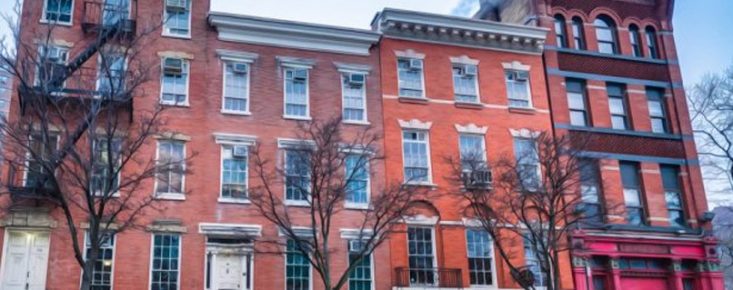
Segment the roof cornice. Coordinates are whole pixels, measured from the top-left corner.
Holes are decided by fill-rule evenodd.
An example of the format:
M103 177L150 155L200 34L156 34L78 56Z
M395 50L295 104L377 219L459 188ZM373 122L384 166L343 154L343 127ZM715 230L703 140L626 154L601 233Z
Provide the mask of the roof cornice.
M209 12L208 23L217 30L219 40L266 45L345 54L368 55L370 47L379 41L380 34L374 31L339 27L267 18L220 12Z
M528 26L509 24L491 21L402 10L387 8L377 14L372 22L372 28L388 37L406 38L421 41L437 42L452 45L459 45L490 49L495 49L521 52L542 53L548 29Z

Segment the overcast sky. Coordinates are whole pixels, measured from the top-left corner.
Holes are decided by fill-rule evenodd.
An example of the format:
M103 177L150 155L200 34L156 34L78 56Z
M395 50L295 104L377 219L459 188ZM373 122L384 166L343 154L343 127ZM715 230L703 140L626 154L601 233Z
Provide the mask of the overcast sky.
M465 16L471 15L478 7L478 0L212 0L212 10L284 19L367 29L375 13L386 7L414 10L427 12ZM728 28L733 26L733 18L729 15L733 8L733 0L677 0L674 21L675 35L681 67L686 87L690 87L703 78L705 74L712 72L721 72L724 68L733 65L733 35ZM0 11L5 13L11 11L13 0L0 0ZM7 26L0 23L0 35L7 34ZM208 0L194 0L194 3Z

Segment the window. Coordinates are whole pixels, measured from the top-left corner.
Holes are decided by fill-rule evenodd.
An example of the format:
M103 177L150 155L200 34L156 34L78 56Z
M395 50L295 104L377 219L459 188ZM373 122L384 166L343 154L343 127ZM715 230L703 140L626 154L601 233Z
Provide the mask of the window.
M298 248L296 244L297 242L293 240L287 240L286 263L286 290L310 290L310 273L311 275L310 263L307 258Z
M121 139L115 139L111 140L103 139L98 139L93 143L94 153L94 163L91 184L91 190L97 195L109 195L114 194L118 190L121 158Z
M466 229L467 239L467 250L468 256L470 284L473 285L494 285L493 276L494 268L494 260L493 243L490 237L486 231L475 229Z
M589 119L586 101L586 89L585 82L581 80L569 79L566 82L566 87L570 119L570 124L576 126L589 126Z
M431 181L430 165L428 143L428 133L424 131L419 131L407 130L403 132L403 150L404 166L405 182L422 182L426 183Z
M165 3L163 35L186 37L190 36L191 1L187 0L166 0Z
M63 74L63 67L65 66L68 59L69 48L55 45L49 45L47 46L39 46L38 54L39 58L37 67L35 85L40 87L43 83L47 85L49 90L60 89L64 87L63 83L61 84L52 84L51 82L57 77ZM54 86L61 86L59 87L52 87Z
M509 104L510 107L525 108L532 108L529 82L529 71L506 70L505 75Z
M695 279L693 278L683 278L682 283L683 281L683 290L695 290Z
M349 290L372 290L372 278L371 255L364 255L361 260L357 262L356 260L360 255L361 247L363 244L361 241L351 240L349 242L349 261L350 265L357 263L356 265L349 274Z
M598 224L603 222L603 206L601 198L600 186L599 169L596 160L588 159L580 159L578 164L580 189L581 193L581 199L583 203L583 210L584 220L585 222Z
M168 58L164 58L163 61L162 80L161 89L161 103L169 105L188 105L188 87L189 63L186 59Z
M462 169L465 171L469 171L479 169L484 169L486 160L485 151L485 141L483 135L475 134L459 134L459 147Z
M556 15L554 18L554 27L556 38L556 45L561 48L563 48L567 47L567 38L565 18L564 17L560 15Z
M423 60L421 59L400 58L398 61L398 78L399 96L408 97L424 98L423 85Z
M455 100L458 102L475 103L479 103L478 92L478 82L477 78L478 68L476 65L466 64L454 64L452 69L453 71L453 77Z
M310 152L303 150L285 150L285 171L286 175L285 179L286 191L286 201L289 201L299 203L307 203L310 199L309 195L310 187Z
M224 90L223 94L224 98L223 103L223 111L234 113L241 113L245 114L249 113L249 65L245 63L227 62L224 66Z
M632 50L632 55L635 57L642 57L641 36L639 30L639 28L635 25L631 25L629 28L629 32L630 42Z
M299 68L284 68L285 82L285 117L304 118L309 118L309 105L308 78L309 74L307 69Z
M648 55L650 58L657 59L659 58L659 52L657 46L657 38L655 30L651 27L647 27L645 30L646 40L647 41Z
M543 287L547 286L547 280L548 278L546 274L542 269L541 264L541 256L537 254L536 247L540 247L536 243L535 245L531 244L533 243L529 238L525 237L524 242L525 263L534 276L534 287Z
M160 195L173 194L182 194L184 187L185 159L185 147L183 142L170 140L162 140L158 142L158 153L156 179L156 194Z
M106 233L102 235L99 244L99 250L96 262L93 267L92 272L91 289L96 290L112 290L112 280L114 260L114 249L115 237L113 233ZM85 249L84 256L85 260L90 253L91 249L91 242L88 231L85 236Z
M575 49L581 50L585 50L586 48L584 38L583 20L575 16L572 20L572 25L574 44Z
M408 250L409 269L410 285L432 285L436 284L437 280L434 269L435 264L434 263L433 238L433 232L431 228L421 227L408 227Z
M682 193L679 181L679 167L670 165L662 165L660 168L665 195L665 197L670 223L671 226L678 227L685 227L686 225L682 199Z
M611 124L613 129L625 130L629 128L628 124L628 120L626 112L626 97L625 88L622 84L617 84L607 83L607 91L609 99L609 106L611 117Z
M103 5L103 25L108 27L114 25L118 25L121 20L126 20L129 18L130 10L130 0L106 0Z
M151 290L174 290L179 289L180 261L180 254L181 240L180 235L174 234L153 234L153 248L151 257L152 261L151 266Z
M657 133L668 133L667 124L666 112L664 96L664 89L647 88L646 92L648 103L648 108L651 122L651 126L652 132Z
M366 205L369 201L369 158L364 155L350 154L345 158L347 184L346 200L347 205Z
M97 90L104 95L113 95L111 97L115 96L123 92L124 88L125 60L124 55L116 54L105 54L100 56L100 62L98 70L98 77Z
M246 146L236 145L224 145L222 148L222 177L221 197L227 199L248 199L248 194L247 190L248 184L248 149Z
M73 0L44 0L44 8L43 21L54 22L64 24L71 24L72 18L73 4Z
M366 109L366 74L360 73L347 73L342 76L343 112L343 120L349 122L367 122Z
M642 193L639 178L639 166L637 163L627 162L621 162L620 165L623 189L625 205L628 223L634 225L645 225L645 216L644 207L642 201Z
M668 270L668 265L667 261L660 259L633 258L620 258L619 261L619 268L622 270Z
M605 16L601 16L594 21L599 52L603 53L612 54L616 54L618 49L617 47L616 34L615 24L609 17Z
M514 137L514 152L516 161L517 173L519 176L524 190L536 190L540 185L540 170L539 159L535 140L527 138L518 138Z
M38 135L36 136L31 136L30 141L30 151L36 154L41 160L37 159L29 153L27 157L27 169L25 179L25 187L34 188L47 188L51 186L50 182L47 178L46 166L57 148L58 137L49 135L48 140L43 140L42 136Z

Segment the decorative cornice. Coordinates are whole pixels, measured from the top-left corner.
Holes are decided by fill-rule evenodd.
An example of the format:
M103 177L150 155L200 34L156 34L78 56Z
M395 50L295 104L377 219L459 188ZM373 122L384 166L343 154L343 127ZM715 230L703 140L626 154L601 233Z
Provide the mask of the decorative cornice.
M219 12L209 12L208 23L218 31L218 40L277 46L309 50L361 55L369 55L369 49L380 39L380 34L372 31L306 23Z
M278 144L278 148L293 149L305 149L312 148L316 145L314 140L309 140L296 139L282 138L278 138L277 140Z
M461 55L463 56L455 57L450 57L450 59L451 63L456 64L476 65L480 64L479 63L479 60L475 59L473 59L465 55Z
M411 121L398 120L400 127L404 129L430 130L431 126L432 126L432 122L423 122L419 120L415 119L409 120Z
M160 58L178 58L182 59L193 60L194 59L194 55L190 53L178 51L160 51L157 53Z
M255 61L259 56L258 54L249 52L229 50L223 49L216 49L216 54L223 60L243 62L251 63Z
M281 66L285 66L310 69L316 64L316 59L301 58L297 57L281 56L276 56L276 59Z
M256 136L236 134L224 133L217 133L213 133L216 144L231 144L246 145L250 146L255 144L257 138Z
M403 51L398 50L394 51L396 56L398 57L405 58L419 59L423 59L425 58L425 54L423 53L419 53L412 49L408 49Z
M487 133L488 127L484 126L480 127L473 123L470 123L465 126L459 125L460 124L455 124L455 126L456 130L460 133L476 134L480 134L483 135Z
M502 63L502 65L504 69L520 71L528 71L532 68L530 67L532 66L523 64L521 62L517 61L511 61L513 62L508 62Z
M199 223L199 233L206 235L225 236L232 236L255 237L261 237L262 225L238 224L214 223Z
M549 29L467 18L387 8L377 14L372 22L372 29L380 32L389 37L412 39L420 41L436 42L451 45L460 45L488 49L494 49L521 52L527 52L539 54L542 52L548 30Z
M520 129L509 129L510 132L513 137L526 138L536 138L540 136L541 132L539 131L532 131L528 129L524 128Z
M372 67L368 65L360 64L343 63L339 62L334 62L334 66L336 67L338 71L347 73L351 73L355 72L360 73L367 74L371 71Z

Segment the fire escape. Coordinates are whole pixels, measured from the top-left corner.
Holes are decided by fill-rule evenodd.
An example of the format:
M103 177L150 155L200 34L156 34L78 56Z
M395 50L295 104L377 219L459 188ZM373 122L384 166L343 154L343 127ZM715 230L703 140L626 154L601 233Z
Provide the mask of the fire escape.
M89 60L96 56L105 45L123 45L136 36L137 0L88 0L83 3L83 19L81 23L81 29L85 36L86 47L68 61L42 61L39 72L43 71L49 75L36 76L45 83L37 82L31 85L21 85L18 90L20 110L21 116L27 115L26 109L34 102L73 102L83 108L92 104L108 105L114 103L117 108L127 109L132 121L132 99L129 95L115 94L101 88L99 84L100 74L97 67L87 64ZM10 166L8 172L7 187L13 199L43 199L50 194L47 174L43 169L32 173L27 168L32 167L31 161L27 161L28 165L21 169ZM74 136L72 144L77 143L89 128L84 126ZM119 84L124 84L124 66ZM38 150L45 153L51 154L51 150ZM119 89L124 93L125 89Z

